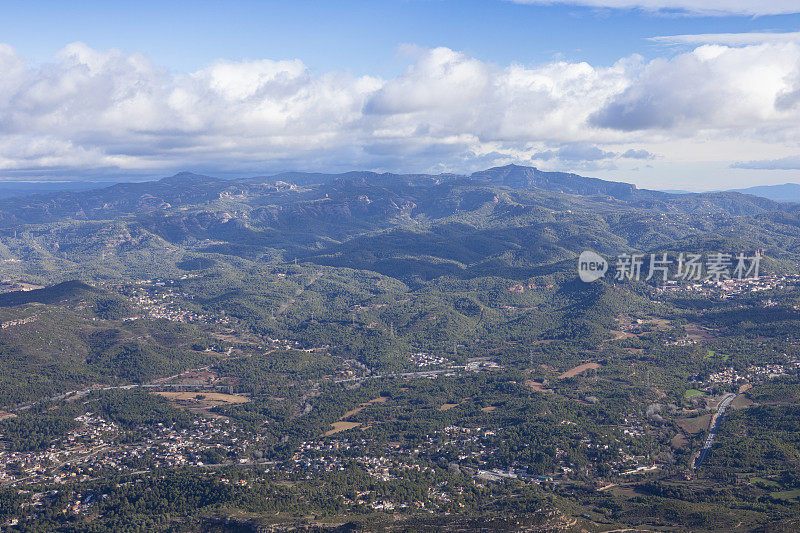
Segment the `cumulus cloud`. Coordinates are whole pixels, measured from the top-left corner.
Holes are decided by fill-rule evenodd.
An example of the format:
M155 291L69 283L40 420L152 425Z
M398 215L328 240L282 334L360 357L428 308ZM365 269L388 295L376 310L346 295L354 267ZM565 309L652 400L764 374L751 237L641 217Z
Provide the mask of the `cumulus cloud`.
M366 109L367 113L384 114L401 114L434 111L442 109L461 108L472 104L484 96L490 88L492 74L489 66L480 61L455 52L447 48L437 48L421 54L416 63L408 68L401 76L387 83L371 97Z
M586 143L569 143L556 150L549 150L534 154L531 159L547 160L556 159L569 162L576 161L595 161L617 157L616 153L603 150L596 146Z
M600 8L623 9L639 9L649 11L660 11L709 15L766 15L789 14L800 12L800 7L795 0L763 0L756 2L752 0L510 0L516 3L542 5L562 4Z
M78 42L66 47L48 64L28 64L6 45L0 45L0 173L79 174L100 169L107 173L158 173L176 169L258 172L287 169L339 169L364 168L418 171L468 171L493 164L532 161L554 168L609 168L635 160L665 158L663 147L687 158L684 147L711 140L720 149L716 157L726 163L748 157L740 148L767 139L789 143L800 133L800 44L789 39L736 46L706 43L672 57L645 61L639 56L624 57L611 66L598 67L582 62L557 61L538 65L495 65L447 48L416 49L407 69L390 79L337 72L312 72L299 60L219 61L193 73L173 73L154 64L143 55L93 49Z
M629 149L620 155L621 158L630 159L637 159L641 160L648 159L654 159L656 156L648 151L643 149Z
M531 156L531 160L538 161L548 161L555 160L573 165L584 163L588 164L586 168L594 169L599 168L597 162L604 161L607 167L610 168L610 160L617 159L630 159L635 160L654 159L656 156L652 153L643 149L629 149L623 152L616 152L604 150L590 143L567 143L556 149L551 149L535 153Z
M747 129L767 124L776 125L790 117L776 106L776 100L794 90L793 82L800 64L800 48L797 43L786 42L742 47L728 47L720 45L703 45L689 52L670 59L659 58L649 63L627 88L592 115L591 122L597 126L625 131L686 128L695 131L699 129Z
M56 63L22 69L10 49L0 49L0 140L0 151L3 145L17 146L25 138L53 146L48 161L74 165L76 151L85 153L84 165L157 168L165 164L198 161L274 160L347 142L347 131L361 117L366 98L381 86L378 79L331 73L313 78L301 61L276 61L220 62L190 74L169 74L138 54L127 56L117 51L100 52L79 43L69 45L56 56ZM13 168L14 152L0 153L8 163L0 159L0 167Z

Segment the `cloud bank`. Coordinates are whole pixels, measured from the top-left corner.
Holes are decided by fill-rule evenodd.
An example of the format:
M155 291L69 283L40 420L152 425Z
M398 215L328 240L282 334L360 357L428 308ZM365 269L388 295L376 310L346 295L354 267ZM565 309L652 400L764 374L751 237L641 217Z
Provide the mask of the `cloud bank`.
M790 156L777 159L759 160L739 162L732 164L732 168L768 170L796 170L800 169L800 155L796 156Z
M314 73L299 60L220 61L193 73L173 73L157 66L143 55L97 50L80 43L68 44L49 64L29 65L9 46L0 44L0 176L30 175L149 174L184 168L248 173L288 169L386 169L410 171L468 171L494 164L517 162L572 169L610 169L640 160L673 161L707 160L710 152L698 153L696 147L703 143L713 145L713 158L728 165L739 160L779 159L796 155L788 152L760 153L765 141L784 150L795 149L800 126L800 43L791 39L749 43L739 46L704 44L673 57L645 61L637 56L623 58L607 68L563 60L534 66L491 64L447 48L418 49L405 71L390 79L337 72Z

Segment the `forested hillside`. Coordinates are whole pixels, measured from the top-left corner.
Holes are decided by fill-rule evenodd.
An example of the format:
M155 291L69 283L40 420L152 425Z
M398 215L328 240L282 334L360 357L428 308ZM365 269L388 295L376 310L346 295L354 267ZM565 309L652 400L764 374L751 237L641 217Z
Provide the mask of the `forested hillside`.
M49 193L0 201L0 517L12 531L207 531L409 529L457 527L594 531L637 529L732 531L772 526L791 528L800 509L796 432L800 353L800 206L736 193L676 195L639 189L632 185L511 165L470 175L403 175L356 172L335 175L295 173L231 180L183 173L154 182L123 184L96 190ZM618 254L643 254L643 273L654 263L649 254L757 254L761 261L759 279L614 279L613 258ZM591 284L578 279L577 258L588 249L612 261L610 274Z

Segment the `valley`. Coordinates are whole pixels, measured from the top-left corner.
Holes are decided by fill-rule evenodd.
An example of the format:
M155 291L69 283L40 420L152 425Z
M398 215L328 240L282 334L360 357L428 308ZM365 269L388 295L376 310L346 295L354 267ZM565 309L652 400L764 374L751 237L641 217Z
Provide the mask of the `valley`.
M234 181L187 174L145 183L0 201L0 275L7 290L0 297L0 523L10 531L132 531L136 526L175 531L214 531L222 523L249 530L364 528L394 530L444 527L456 516L464 528L588 531L643 530L744 531L775 525L791 531L800 508L797 468L800 427L800 213L797 206L735 193L672 195L623 184L511 165L468 175L288 174ZM660 282L608 277L586 284L577 277L577 256L586 248L609 258L622 253L763 253L760 279Z

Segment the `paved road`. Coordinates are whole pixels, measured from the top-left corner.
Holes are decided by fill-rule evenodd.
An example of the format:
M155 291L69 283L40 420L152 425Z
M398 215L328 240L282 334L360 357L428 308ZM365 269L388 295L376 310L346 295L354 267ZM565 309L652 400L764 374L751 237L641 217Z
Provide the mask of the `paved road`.
M47 402L54 402L64 400L71 397L76 398L82 397L87 395L94 391L123 390L129 390L139 388L214 388L227 389L229 385L203 384L195 384L189 385L165 383L159 381L172 379L182 374L175 374L177 375L142 384L132 384L116 386L104 386L87 388L82 390L73 391L32 402L18 405L9 410L12 411L26 411L37 405ZM186 370L186 372L197 371L198 369Z
M701 465L706 459L712 447L721 421L729 405L737 395L732 393L730 393L722 400L710 422L709 433L702 449L693 466L695 468Z
M425 377L434 377L441 374L452 373L454 374L465 369L462 365L445 369L397 373L379 374L349 378L337 379L334 380L335 383L341 383L359 381L363 381L372 379L391 378L401 377L402 378Z

